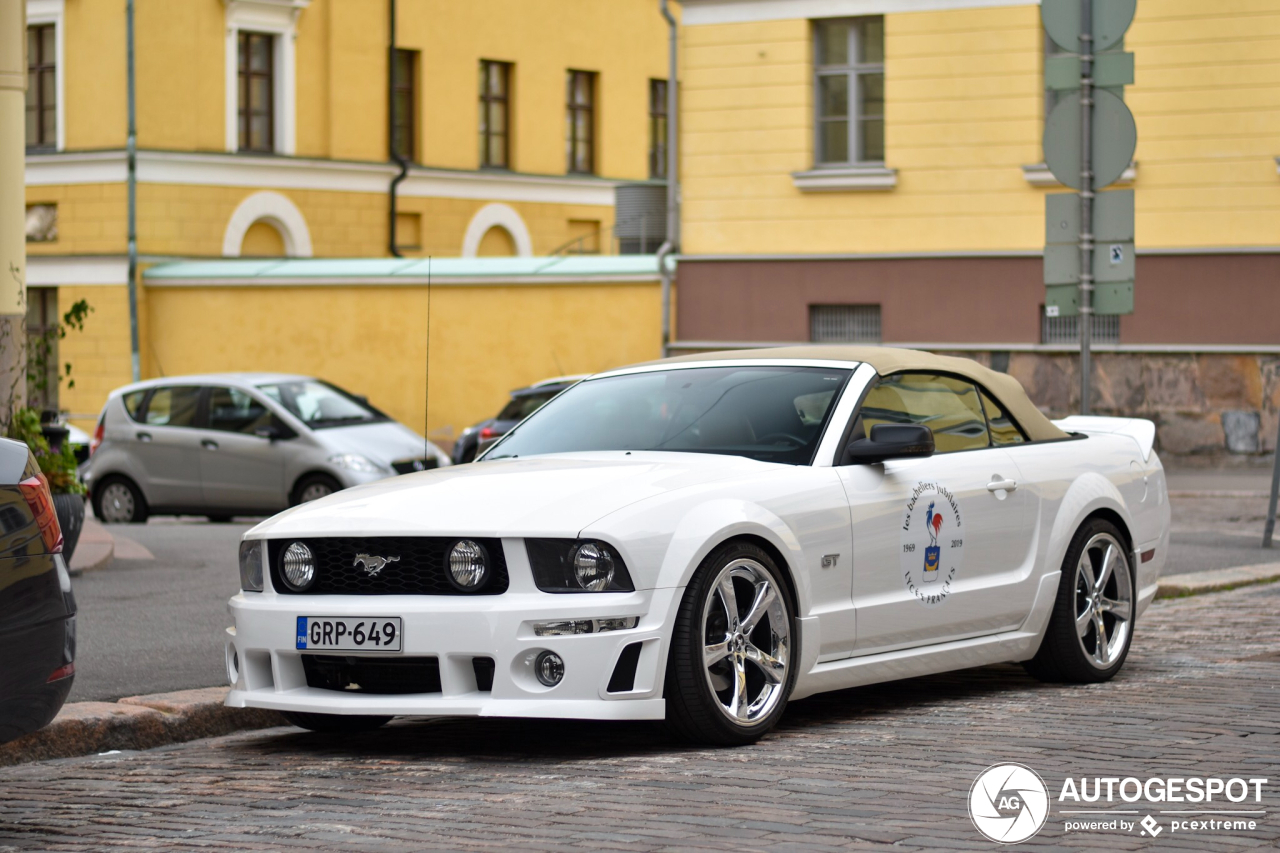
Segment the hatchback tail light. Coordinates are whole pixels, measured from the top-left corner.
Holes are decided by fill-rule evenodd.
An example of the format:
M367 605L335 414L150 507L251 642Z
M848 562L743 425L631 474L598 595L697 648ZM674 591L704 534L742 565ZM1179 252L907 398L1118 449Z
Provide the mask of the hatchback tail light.
M480 430L479 437L482 440L491 439L499 434L492 427L485 427Z
M39 529L48 553L56 553L61 551L63 546L63 537L53 504L51 493L45 475L41 473L19 482L19 488L30 508Z
M101 417L98 422L90 441L89 448L90 457L100 447L104 440L105 430L105 417Z

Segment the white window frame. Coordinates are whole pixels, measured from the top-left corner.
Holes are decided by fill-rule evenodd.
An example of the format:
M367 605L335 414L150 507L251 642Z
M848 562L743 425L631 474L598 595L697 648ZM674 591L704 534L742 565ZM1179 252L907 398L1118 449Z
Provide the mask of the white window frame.
M813 170L864 167L884 167L885 159L869 160L864 156L861 131L862 117L858 109L863 75L878 74L883 78L885 71L885 62L863 63L859 54L861 30L867 16L860 18L830 18L813 20L811 30L813 57ZM821 161L821 133L823 125L820 82L822 77L843 74L849 79L847 113L849 158L839 161ZM848 64L839 66L819 64L819 31L823 26L845 22L849 25ZM883 124L885 118L882 114L880 118Z
M57 102L55 112L56 130L55 139L55 151L65 150L65 85L64 8L65 0L26 0L27 26L53 25L55 29L55 84ZM25 47L27 37L24 31L23 44ZM22 73L26 74L25 66Z
M296 154L296 73L295 48L298 15L310 4L310 0L223 0L226 8L225 89L225 143L227 152L239 151L238 118L238 36L241 31L269 34L274 37L273 148L276 153L290 155Z

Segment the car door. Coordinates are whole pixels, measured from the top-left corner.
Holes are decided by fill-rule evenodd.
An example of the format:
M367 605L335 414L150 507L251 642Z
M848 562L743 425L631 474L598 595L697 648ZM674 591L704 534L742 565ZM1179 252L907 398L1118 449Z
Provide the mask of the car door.
M142 474L142 480L139 484L151 508L187 509L199 507L203 500L200 478L200 439L196 426L201 389L197 386L161 386L152 391L141 414L140 422L128 424L129 453L133 456Z
M1003 448L994 446L977 388L967 380L939 374L903 373L883 378L868 392L856 417L853 437L857 439L877 423L927 424L935 435L935 456L838 467L851 505L854 556L853 587L857 629L855 655L989 634L1016 628L1025 616L1034 592L1029 579L1034 562L1036 506L1027 490L1018 491L1017 467Z
M277 511L287 506L285 475L285 455L280 448L279 441L255 432L260 429L272 429L279 433L283 428L266 403L248 391L233 387L211 386L207 389L205 422L200 433L200 465L204 503L210 510L261 511Z

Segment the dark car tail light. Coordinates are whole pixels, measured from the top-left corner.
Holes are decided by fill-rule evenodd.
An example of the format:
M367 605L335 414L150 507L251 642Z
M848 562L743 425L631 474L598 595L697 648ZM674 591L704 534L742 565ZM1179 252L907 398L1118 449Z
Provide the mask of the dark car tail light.
M18 483L19 489L30 507L48 552L53 553L61 552L63 545L63 537L54 507L47 479L42 472Z
M100 417L90 441L89 448L90 457L100 447L104 440L105 430L105 415Z
M485 440L493 438L497 436L498 432L491 427L485 427L480 430L479 436L480 440Z
M75 666L73 662L59 667L52 672L47 679L46 683L51 683L71 677L75 674Z

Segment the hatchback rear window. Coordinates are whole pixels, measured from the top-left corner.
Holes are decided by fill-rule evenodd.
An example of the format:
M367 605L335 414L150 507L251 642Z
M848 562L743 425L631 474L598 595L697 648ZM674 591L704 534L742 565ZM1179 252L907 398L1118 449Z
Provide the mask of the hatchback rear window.
M145 389L128 393L123 396L122 401L128 415L135 421L140 421L140 408L147 393Z

